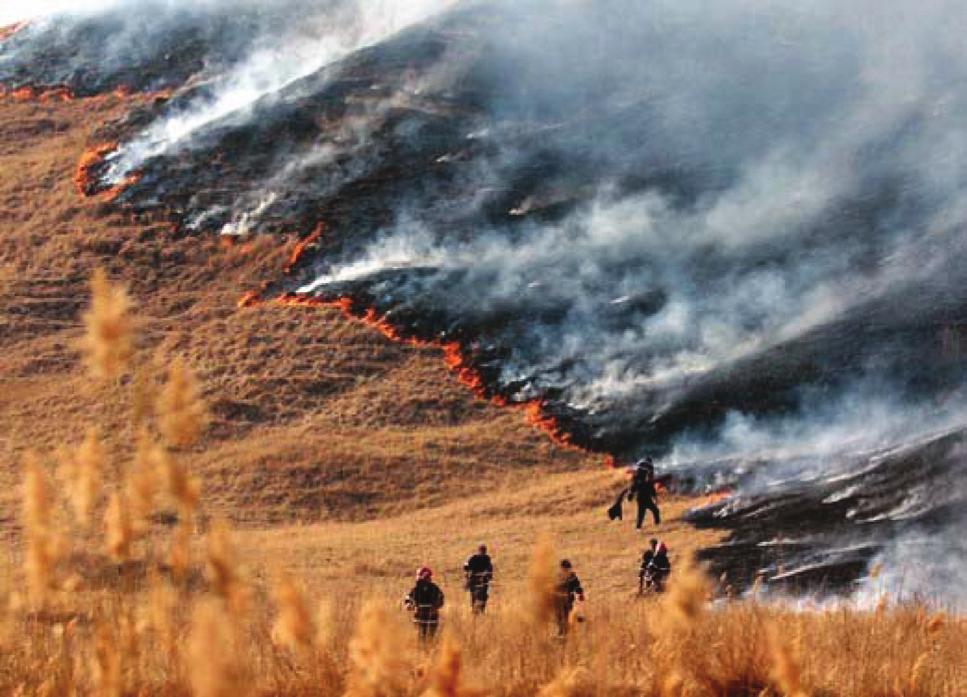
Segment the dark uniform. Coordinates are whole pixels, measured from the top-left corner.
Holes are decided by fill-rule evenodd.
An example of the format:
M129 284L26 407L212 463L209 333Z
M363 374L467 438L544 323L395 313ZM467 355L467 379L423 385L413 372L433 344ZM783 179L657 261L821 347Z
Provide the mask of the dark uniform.
M414 622L418 627L419 635L421 640L429 640L435 636L439 623L439 610L444 606L444 595L441 589L428 578L420 578L407 596L406 601L408 606L414 609Z
M494 570L491 558L486 552L486 547L482 546L480 551L467 559L463 567L466 577L466 588L470 595L473 613L481 613L485 611L489 596L489 587L493 577Z
M657 548L658 541L655 539L650 540L650 547L643 553L639 568L639 595L645 591L646 583L651 577L649 569L651 563L655 556L655 552Z
M556 596L556 617L559 635L563 636L567 634L569 627L569 618L577 599L584 600L584 593L579 578L572 569L570 562L566 560L561 562L560 577L555 590Z
M660 512L656 502L657 496L653 471L646 467L637 467L628 494L628 501L637 500L637 511L636 528L641 529L647 511L651 511L656 526L660 523Z
M640 589L643 593L646 587L659 593L664 591L665 584L671 572L671 567L667 552L667 546L663 543L654 548L647 550L643 556L639 573Z

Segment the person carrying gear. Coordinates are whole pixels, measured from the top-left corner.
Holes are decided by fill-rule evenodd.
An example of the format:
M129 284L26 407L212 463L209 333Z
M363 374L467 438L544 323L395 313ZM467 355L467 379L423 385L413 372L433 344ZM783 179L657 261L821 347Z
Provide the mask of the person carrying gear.
M625 497L628 493L630 489L629 487L625 487L619 492L613 505L607 509L607 515L610 521L623 520L623 515L622 504Z
M671 572L671 566L668 556L668 549L665 543L658 543L654 538L651 542L655 548L646 564L646 559L651 551L647 551L643 557L641 574L643 590L658 593L663 592L668 578Z
M568 633L570 616L576 600L585 601L583 589L570 561L565 559L560 562L559 578L555 591L555 611L558 628L558 634L561 638Z
M652 583L653 580L649 570L650 565L654 558L658 547L658 540L652 537L649 541L649 548L644 551L639 568L639 595L644 595L646 591L654 590Z
M660 523L660 512L656 502L657 496L654 475L654 468L651 458L645 458L637 463L627 497L629 501L637 499L637 509L636 530L641 528L647 511L651 511L656 526Z
M442 591L432 580L432 569L424 566L418 570L415 585L405 598L406 607L413 612L413 622L417 625L420 639L425 642L434 638L439 624L439 612L444 604L444 595Z
M489 589L493 576L493 565L485 544L480 544L476 554L470 555L463 566L466 578L466 588L470 595L471 607L474 614L480 614L484 612L489 598Z

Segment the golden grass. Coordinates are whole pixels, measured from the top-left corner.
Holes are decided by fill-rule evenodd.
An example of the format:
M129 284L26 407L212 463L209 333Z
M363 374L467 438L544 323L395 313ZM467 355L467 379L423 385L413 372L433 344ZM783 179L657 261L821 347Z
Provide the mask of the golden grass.
M149 521L167 505L178 520L171 531L157 525L138 538L129 511L130 472L106 465L87 513L104 523L92 532L71 524L72 488L52 489L45 458L30 453L24 460L22 493L24 540L21 569L5 568L9 583L0 615L0 689L4 694L221 697L255 695L384 697L425 696L479 697L633 695L714 697L753 696L962 697L967 679L967 621L914 605L863 611L845 608L798 612L753 601L713 601L709 579L690 564L681 544L668 593L658 599L637 600L602 581L618 569L608 569L602 543L630 533L604 522L598 506L601 489L615 484L612 473L561 474L551 481L467 501L397 519L358 524L341 523L236 536L221 519L199 524L199 490L180 453L156 444L149 435L158 424L148 417L133 443L132 472L144 467L166 483L167 501L144 493L138 515ZM394 543L416 530L437 543L421 553L439 559L455 557L475 532L513 541L512 530L532 543L499 550L494 602L485 616L474 616L460 595L454 559L440 573L449 596L439 642L422 646L398 601L419 558ZM573 624L566 640L558 638L548 595L562 548L573 559L589 593L584 622ZM315 559L292 564L292 550L324 547L326 530L346 555L310 584L304 573L324 566ZM62 555L93 539L101 540L109 555ZM366 549L384 553L372 566L346 566ZM546 502L569 504L570 513L547 514ZM631 567L631 550L616 544L615 556ZM167 543L173 551L168 560L156 558L153 550ZM666 539L685 535L671 524ZM464 530L448 535L456 521Z
M203 386L211 422L197 446L181 448L182 462L205 482L205 512L229 518L234 525L263 526L300 521L365 520L437 506L490 491L510 479L522 485L538 472L575 472L593 465L596 459L556 448L514 414L473 399L444 366L440 351L396 345L334 311L266 307L236 310L241 294L280 274L295 240L270 237L230 242L213 235L174 236L165 220L120 215L97 202L79 199L70 180L79 157L98 126L121 115L130 105L112 97L96 102L0 104L0 387L0 445L9 457L0 471L0 507L14 510L19 460L27 449L51 451L64 442L75 447L97 413L101 444L111 463L117 463L147 419L153 419L169 366L155 356L179 357ZM95 312L89 292L91 274L98 267L137 300L137 314L128 316L133 350L118 378L91 382L82 352L85 310L106 320L102 334L110 337L118 312ZM15 526L13 516L0 516L0 536L10 539Z
M104 270L99 268L95 272L91 281L91 304L89 310L82 315L86 329L81 345L89 368L94 376L104 379L115 379L125 372L133 353L132 336L132 325L128 310L130 302L125 288L110 283Z

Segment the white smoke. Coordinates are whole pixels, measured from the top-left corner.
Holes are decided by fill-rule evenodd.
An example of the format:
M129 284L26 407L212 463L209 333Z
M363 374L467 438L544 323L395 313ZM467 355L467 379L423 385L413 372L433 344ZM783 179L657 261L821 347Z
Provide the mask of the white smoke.
M217 76L214 93L198 99L169 117L153 122L146 131L124 145L123 149L111 157L112 164L108 177L117 184L150 158L191 148L195 133L223 119L244 120L250 108L259 100L277 93L293 83L362 48L382 41L404 28L455 4L456 0L347 0L333 3L320 2L317 14L300 18L287 28L288 34L263 37L250 57L226 74Z
M380 274L421 270L405 299L477 325L491 324L508 349L500 378L506 383L541 374L567 403L593 413L634 409L660 418L706 377L728 379L734 366L823 340L822 329L842 336L877 322L901 335L920 315L943 318L936 306L949 302L954 321L964 306L967 199L967 50L962 34L967 8L955 2L749 0L528 0L492 3L495 20L472 28L486 36L488 63L468 67L498 87L481 98L488 123L466 139L490 147L468 176L470 191L456 203L481 222L492 191L514 191L516 174L536 168L543 153L605 175L569 178L566 168L507 206L507 224L481 223L468 234L454 234L429 198L407 201L369 244L349 248L342 258L320 260L316 279L299 290L309 293ZM882 364L875 345L848 367L857 373L825 393L804 384L797 408L785 408L779 416L734 410L713 428L677 434L668 466L732 457L774 463L747 481L748 491L766 490L788 480L838 477L870 453L963 424L963 371L951 370L950 394L914 399L899 393L903 375L937 359L933 353ZM112 164L117 180L156 157L201 148L213 127L247 123L258 104L360 48L370 46L452 4L443 0L401 1L320 2L317 10L253 41L243 60L203 76L207 87L124 144ZM299 173L322 171L313 190L320 200L373 167L371 143L395 99L418 102L419 86L410 86L347 119L335 136L299 152L285 152L273 172L235 195L249 199L222 232L246 232L289 191ZM901 555L905 564L931 561L910 543L921 530L913 527L886 556ZM574 202L564 217L541 217L542 207ZM431 92L459 77L460 66L450 65ZM225 211L212 209L189 223L201 226ZM904 566L892 565L883 578L898 579ZM226 8L244 1L208 0Z
M96 2L73 0L6 0L0 7L0 26L30 20L68 13L84 13L91 14L121 3L126 0L100 0Z
M563 391L569 404L586 409L663 409L702 376L727 375L730 367L841 323L838 332L876 322L901 329L945 301L962 310L964 277L957 264L967 250L967 98L959 87L967 76L967 52L961 39L967 8L941 0L912 5L900 2L724 2L677 2L587 4L558 2L531 3L533 18L494 38L506 58L506 79L515 85L498 114L552 114L540 146L567 154L590 151L619 177L630 169L656 163L696 175L704 189L686 204L657 187L630 195L605 182L594 199L560 222L477 229L470 240L454 239L411 206L401 211L398 223L338 264L320 264L319 275L303 292L395 271L438 268L438 288L420 274L406 300L482 323L511 307L527 319L542 305L556 309L551 321L527 321L500 336L514 349L502 365L505 382L568 365ZM867 364L855 364L856 375L833 392L812 394L805 384L798 408L772 418L733 410L712 433L680 434L665 465L672 467L723 458L744 458L773 463L744 484L747 492L844 474L871 454L967 424L960 374L942 400L908 398L878 363L874 346ZM881 581L897 592L942 592L949 597L963 587L963 562L937 563L956 532L951 525L929 534L911 525L884 554ZM553 140L557 126L599 112L608 99L628 107L629 121L648 125L627 142L602 129L576 143ZM479 186L499 188L530 145L490 130L484 136L503 150ZM906 503L887 517L902 522L940 503L912 490ZM660 292L661 306L610 321L616 310ZM525 216L535 204L528 198L506 213ZM911 360L934 361L933 352ZM967 501L961 487L950 495Z

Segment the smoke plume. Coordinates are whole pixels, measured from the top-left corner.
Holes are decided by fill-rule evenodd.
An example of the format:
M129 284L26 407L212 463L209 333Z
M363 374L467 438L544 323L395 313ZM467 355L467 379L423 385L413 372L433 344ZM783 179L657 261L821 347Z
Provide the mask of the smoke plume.
M893 565L882 578L900 578L905 564L941 571L913 540L952 541L966 492L946 484L962 480L965 368L967 174L966 9L954 2L816 2L569 0L392 3L286 0L265 11L252 1L195 3L112 3L88 14L32 24L0 46L0 82L59 84L90 93L122 82L138 89L174 88L174 94L110 127L118 147L92 169L91 191L126 185L116 203L133 211L163 209L188 232L238 234L308 231L325 222L326 232L267 293L351 299L411 336L457 343L488 393L513 403L536 404L580 445L628 460L651 453L685 482L735 487L735 498L696 514L696 523L729 526L732 541L711 556L781 582L836 577L847 589L875 557ZM68 52L98 30L112 38Z

